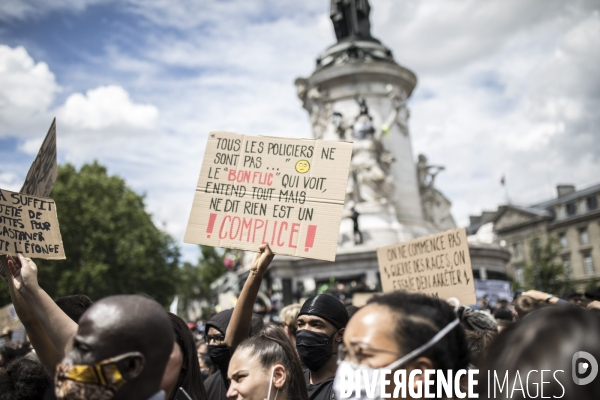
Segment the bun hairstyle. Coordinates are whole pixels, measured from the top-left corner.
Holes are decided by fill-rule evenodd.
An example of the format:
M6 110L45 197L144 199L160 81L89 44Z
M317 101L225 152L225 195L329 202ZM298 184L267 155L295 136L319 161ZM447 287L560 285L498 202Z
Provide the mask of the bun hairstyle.
M274 326L267 326L252 337L243 341L235 350L249 349L251 355L258 360L264 369L269 369L276 364L282 364L286 371L286 381L283 389L288 400L308 400L308 397L304 375L296 352L287 336L282 328Z
M444 301L421 294L402 292L394 292L376 297L369 300L367 304L374 304L386 307L398 316L395 321L395 338L402 352L406 354L424 344L447 325L457 318L452 307ZM449 332L437 343L420 355L429 358L433 363L435 369L458 371L467 368L470 360L470 352L467 346L464 330L461 326L457 326Z

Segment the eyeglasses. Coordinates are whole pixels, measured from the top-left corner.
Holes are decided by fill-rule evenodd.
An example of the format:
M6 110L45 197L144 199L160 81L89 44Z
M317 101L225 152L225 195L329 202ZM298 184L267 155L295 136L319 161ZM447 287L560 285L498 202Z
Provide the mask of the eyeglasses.
M383 353L386 354L393 354L399 358L401 354L397 352L388 350L380 349L373 348L359 343L351 344L349 348L345 344L341 343L338 347L338 364L343 361L348 361L355 366L362 364L368 359L374 355Z
M212 336L206 335L204 336L205 342L209 345L219 345L224 344L225 338L223 335L219 334L217 335L210 335Z

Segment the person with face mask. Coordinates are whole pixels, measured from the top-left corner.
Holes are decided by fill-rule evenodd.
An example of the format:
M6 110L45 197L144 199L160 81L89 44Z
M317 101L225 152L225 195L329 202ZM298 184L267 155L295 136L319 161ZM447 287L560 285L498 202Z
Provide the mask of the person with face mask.
M228 385L227 372L229 364L231 358L232 350L225 340L225 336L228 331L234 309L229 309L216 314L206 323L206 334L205 339L208 346L208 354L212 363L219 369L204 381L204 385L208 398L212 400L227 400L226 396ZM256 315L251 315L251 325L249 329L245 329L244 339L251 335L256 333L262 329L264 324L262 319Z
M336 297L325 294L321 294L308 299L301 308L297 322L298 329L296 333L296 349L305 368L305 376L309 400L329 400L334 399L333 382L337 367L337 350L343 339L345 327L349 320L348 313L345 307Z
M97 400L122 399L145 400L165 400L165 394L160 387L167 363L174 347L175 337L171 323L165 311L156 301L144 296L111 296L97 302L82 315L78 325L57 306L37 282L37 268L31 259L20 256L7 258L11 274L10 289L17 291L44 331L57 353L64 357L56 367L55 378L56 399L81 400L88 399Z
M467 369L470 359L464 331L451 306L440 300L421 294L402 292L394 292L373 298L353 316L346 328L343 343L338 354L339 364L333 387L337 398L341 398L343 392L348 385L344 378L355 376L356 370L364 370L361 376L376 377L375 388L380 388L383 379L393 382L393 373L398 370L405 370L407 378L413 370L423 371L414 378L414 390L418 392L417 386L423 383L425 370L450 370L454 373L460 369ZM350 399L376 399L381 398L380 390L374 390L375 397L367 395L364 389L358 394L353 390ZM394 388L391 382L386 393L392 394ZM391 370L392 376L382 374L381 370ZM437 392L434 384L432 394Z
M239 296L235 309L225 310L213 316L206 325L206 343L208 343L208 353L214 364L218 367L219 371L210 376L204 383L209 400L226 400L229 383L227 375L231 356L239 343L263 329L263 320L252 312L253 307L263 275L274 256L267 244L263 245L251 263L249 276Z

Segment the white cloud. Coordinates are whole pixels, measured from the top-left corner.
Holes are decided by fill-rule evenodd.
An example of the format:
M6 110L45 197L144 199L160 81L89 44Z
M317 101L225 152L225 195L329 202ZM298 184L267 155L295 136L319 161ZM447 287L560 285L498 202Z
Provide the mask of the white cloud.
M13 128L25 126L30 126L31 120L46 112L53 102L55 95L60 89L55 80L55 76L49 69L47 64L43 62L36 63L22 46L14 48L4 45L0 45L0 120L4 123L0 124L0 136L10 133L14 134Z
M50 1L44 0L3 0L0 4L0 21L23 20L32 17L41 17L52 11L62 10L66 10L71 12L76 11L81 11L91 5L113 0L54 0Z
M141 129L151 129L156 126L158 115L158 110L154 105L136 104L131 101L129 94L122 87L110 85L88 90L85 95L78 93L71 94L58 112L59 118L71 129L91 130L95 131L113 127Z
M595 183L600 165L599 115L600 79L596 71L600 61L600 4L594 0L464 1L372 0L372 33L393 50L397 61L416 72L419 82L412 99L410 124L415 156L422 151L434 163L448 167L435 181L454 204L453 211L459 222L465 224L469 213L492 208L506 200L499 178L506 173L510 198L517 203L530 203L552 197L556 182L572 182L580 186ZM169 232L182 238L208 131L221 128L242 133L305 137L311 134L308 118L295 94L294 78L311 74L316 56L335 40L325 0L307 2L255 1L155 1L129 0L118 5L136 18L141 18L146 30L136 43L136 53L116 40L107 40L103 53L93 55L98 65L89 72L85 63L68 64L61 72L61 84L68 88L75 78L80 86L90 81L86 94L72 93L59 109L59 150L65 158L78 164L97 158L127 180L137 191L148 193L147 202L156 222L166 221ZM37 102L39 110L53 109L50 103ZM37 134L47 128L48 120L41 124Z

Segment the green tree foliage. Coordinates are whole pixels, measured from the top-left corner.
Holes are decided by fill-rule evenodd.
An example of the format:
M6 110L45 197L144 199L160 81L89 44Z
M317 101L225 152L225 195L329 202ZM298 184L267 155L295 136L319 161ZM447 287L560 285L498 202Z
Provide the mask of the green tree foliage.
M584 292L593 292L597 289L598 285L598 282L596 278L592 277L588 282L586 286L585 287Z
M67 259L59 261L35 260L39 268L39 283L53 298L71 294L84 294L95 300L113 294L148 294L163 305L168 305L172 300L177 288L179 272L178 265L179 251L171 237L160 230L152 223L151 216L145 211L144 198L126 186L124 180L117 176L108 176L106 168L96 162L84 165L78 172L71 163L59 167L57 180L51 194L56 203L62 237ZM3 295L8 291L0 289Z
M199 301L203 300L210 301L215 299L209 285L224 274L227 270L224 264L224 258L227 253L219 254L214 247L200 245L201 252L198 265L194 265L188 262L184 263L180 271L181 279L181 283L178 289L179 296L179 305L180 309L185 309L194 301Z
M532 239L530 243L529 262L524 268L525 286L529 288L560 295L570 286L570 282L566 279L563 266L560 257L560 247L556 238L550 236L546 242L542 244L538 238Z

